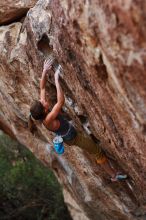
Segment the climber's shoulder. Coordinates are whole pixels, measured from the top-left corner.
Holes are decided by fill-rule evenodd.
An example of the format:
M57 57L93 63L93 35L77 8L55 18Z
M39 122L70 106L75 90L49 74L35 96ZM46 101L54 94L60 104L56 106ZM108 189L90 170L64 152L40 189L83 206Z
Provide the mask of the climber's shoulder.
M43 123L44 125L48 130L55 131L60 127L60 123L58 119L56 118L54 119L51 115L51 114L50 112L44 120Z

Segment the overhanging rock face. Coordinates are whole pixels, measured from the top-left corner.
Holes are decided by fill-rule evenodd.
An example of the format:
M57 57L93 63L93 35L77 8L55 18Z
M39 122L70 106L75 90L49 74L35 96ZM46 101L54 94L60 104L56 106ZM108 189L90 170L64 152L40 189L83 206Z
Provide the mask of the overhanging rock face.
M93 1L39 0L33 8L29 10L23 22L18 22L0 27L0 116L1 128L10 135L15 137L26 146L44 163L52 168L64 188L64 196L73 214L76 209L76 219L107 220L125 220L144 219L144 215L139 217L135 217L135 208L144 205L146 198L146 184L145 180L146 168L146 150L145 146L146 124L146 74L145 70L146 64L146 19L145 15L146 7L145 1L101 1L97 0ZM78 130L91 133L95 137L100 140L101 145L111 159L112 165L128 173L129 179L121 183L110 183L107 177L101 168L95 164L94 159L76 146L71 147L65 146L65 155L57 156L52 150L51 144L52 134L41 125L37 123L37 130L33 135L28 131L27 120L29 113L29 108L32 101L39 98L39 84L44 58L48 56L53 50L58 61L62 66L64 72L61 80L66 96L65 111L73 121ZM49 79L47 87L52 103L55 101L55 90L53 81Z
M20 18L26 15L27 11L34 6L37 1L35 0L12 0L14 1L8 0L4 0L6 1L1 0L0 3L0 24L8 24L6 23L11 22Z

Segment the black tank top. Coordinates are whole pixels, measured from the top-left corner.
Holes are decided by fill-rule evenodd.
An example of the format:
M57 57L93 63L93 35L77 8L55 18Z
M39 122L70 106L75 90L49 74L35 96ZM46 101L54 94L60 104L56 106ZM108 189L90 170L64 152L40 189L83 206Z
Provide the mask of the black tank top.
M70 127L70 123L65 119L63 115L59 114L57 117L58 121L59 119L60 125L60 127L54 132L58 135L63 135L67 133Z
M68 122L64 117L63 115L59 114L57 117L58 121L59 119L60 125L59 129L58 129L54 132L58 135L61 135L64 141L69 141L75 138L77 134L77 132L73 125Z

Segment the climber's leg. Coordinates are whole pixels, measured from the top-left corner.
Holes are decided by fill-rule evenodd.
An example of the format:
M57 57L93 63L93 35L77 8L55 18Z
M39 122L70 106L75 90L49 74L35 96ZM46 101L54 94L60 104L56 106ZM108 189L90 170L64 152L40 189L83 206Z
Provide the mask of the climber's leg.
M108 173L111 178L114 178L116 174L116 172L111 166L107 158L105 157L104 157L100 159L96 159L97 163L100 164L105 171L107 173Z
M100 164L105 171L105 172L109 174L111 178L112 183L113 182L121 180L125 180L127 177L127 175L125 174L120 173L116 171L116 170L112 168L109 161L105 155L98 154L96 158L97 163Z
M66 141L67 144L72 145L76 145L85 150L91 154L94 154L96 158L96 162L101 165L103 169L104 169L106 173L108 173L111 178L112 181L115 181L125 179L127 178L127 175L117 174L117 173L111 166L107 158L102 150L99 145L98 145L88 136L86 136L80 133L77 133L77 135L74 139L70 141Z
M75 138L69 141L64 141L69 145L76 145L81 148L85 150L91 154L96 154L97 152L98 146L89 136L82 134L79 132L78 132Z

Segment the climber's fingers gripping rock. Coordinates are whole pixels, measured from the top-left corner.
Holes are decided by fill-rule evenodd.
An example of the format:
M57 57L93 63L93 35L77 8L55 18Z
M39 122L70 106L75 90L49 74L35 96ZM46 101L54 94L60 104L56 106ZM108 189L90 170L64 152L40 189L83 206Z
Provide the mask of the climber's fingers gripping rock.
M46 72L52 68L52 63L53 65L54 58L50 58L46 60L45 60L43 68L43 71Z

